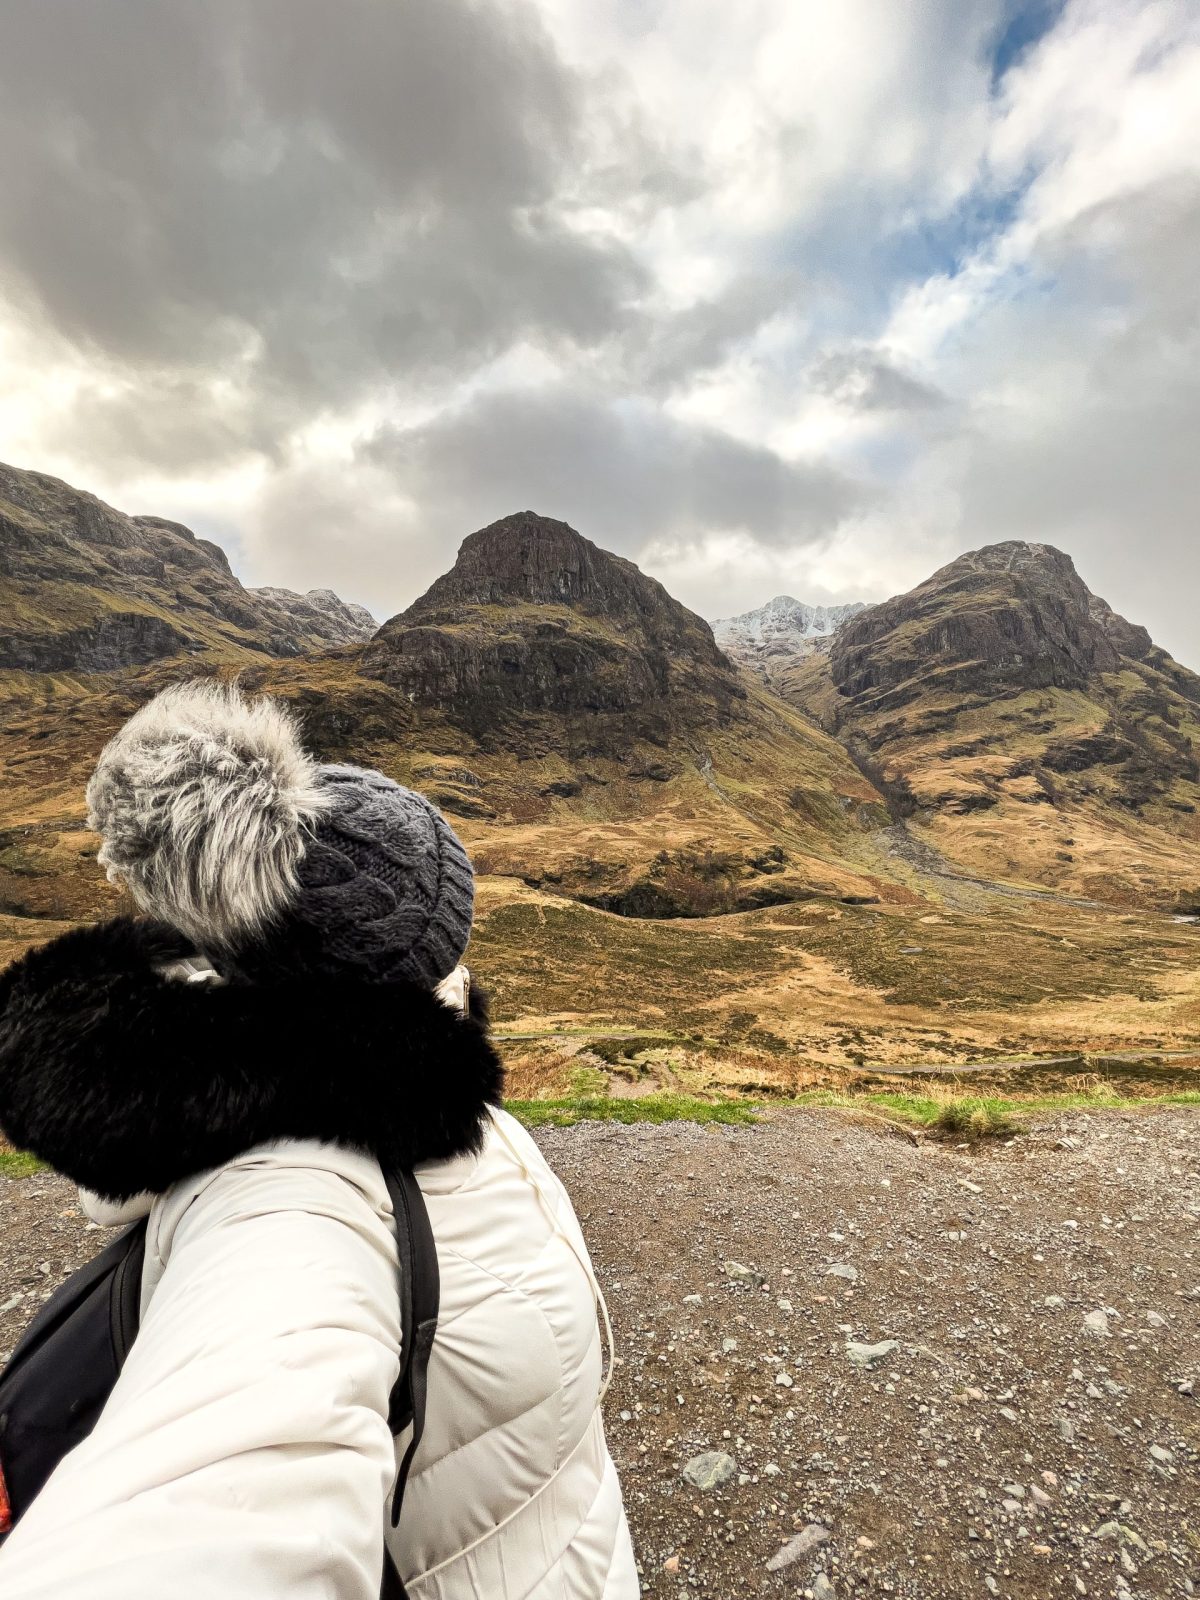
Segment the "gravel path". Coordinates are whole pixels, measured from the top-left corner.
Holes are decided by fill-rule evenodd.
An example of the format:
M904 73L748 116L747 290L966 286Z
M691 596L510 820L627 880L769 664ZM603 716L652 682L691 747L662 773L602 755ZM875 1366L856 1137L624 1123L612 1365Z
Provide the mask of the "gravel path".
M538 1135L577 1203L614 1319L620 1356L608 1405L609 1435L622 1475L647 1595L675 1597L898 1595L911 1597L1180 1595L1200 1593L1200 1344L1200 1116L1182 1108L1142 1113L1062 1114L1011 1144L971 1155L827 1112L785 1112L754 1128L585 1124ZM96 1248L62 1179L0 1180L0 1345L6 1348L53 1283Z

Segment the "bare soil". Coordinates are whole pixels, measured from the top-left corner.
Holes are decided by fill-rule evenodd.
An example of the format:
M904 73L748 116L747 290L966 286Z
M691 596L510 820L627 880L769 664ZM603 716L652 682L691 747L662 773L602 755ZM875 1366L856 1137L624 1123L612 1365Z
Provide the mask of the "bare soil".
M973 1596L1168 1596L1200 1592L1200 1114L1185 1108L1057 1115L1011 1143L967 1152L827 1111L780 1111L756 1127L582 1124L537 1135L574 1196L613 1316L620 1356L606 1408L647 1595L671 1597L896 1595L936 1600ZM8 1348L40 1300L97 1246L64 1180L45 1175L0 1183L0 1348ZM727 1453L736 1465L726 1485L703 1493L682 1479L685 1463L709 1450ZM829 1536L774 1573L766 1564L797 1532L815 1525ZM850 1364L847 1341L897 1343L867 1371ZM1090 1331L1084 1318L1101 1311L1107 1331ZM830 1266L855 1269L856 1281L830 1274Z

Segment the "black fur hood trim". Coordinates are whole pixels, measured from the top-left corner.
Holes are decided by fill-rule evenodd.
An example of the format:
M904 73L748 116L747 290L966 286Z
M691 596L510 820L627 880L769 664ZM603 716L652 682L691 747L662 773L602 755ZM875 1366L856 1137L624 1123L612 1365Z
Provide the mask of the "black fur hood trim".
M472 985L471 1017L463 1017L417 985L331 978L264 984L183 982L156 969L196 953L189 941L163 924L122 918L73 931L26 955L0 976L0 1128L16 1147L30 1151L73 1180L109 1199L124 1199L143 1191L162 1192L185 1177L224 1163L261 1143L283 1138L318 1139L371 1152L385 1165L403 1167L480 1148L488 1106L500 1104L503 1072L486 1029L486 1003Z

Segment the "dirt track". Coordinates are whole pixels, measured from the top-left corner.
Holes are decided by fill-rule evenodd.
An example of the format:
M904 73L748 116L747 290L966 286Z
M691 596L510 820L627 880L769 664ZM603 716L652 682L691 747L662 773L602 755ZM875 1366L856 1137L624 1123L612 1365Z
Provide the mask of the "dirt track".
M613 1314L621 1357L608 1406L610 1439L620 1467L648 1595L917 1596L1175 1595L1200 1593L1200 1398L1200 1260L1200 1116L1190 1110L1060 1115L1012 1144L969 1155L822 1112L787 1112L756 1128L586 1125L538 1135L576 1199ZM47 1289L96 1247L61 1179L0 1180L0 1348L7 1347ZM732 1479L705 1493L682 1481L684 1464L709 1450L733 1457ZM847 1341L898 1343L866 1371L850 1364ZM765 1564L795 1533L811 1528L808 1551L776 1573ZM729 1261L764 1279L730 1276Z

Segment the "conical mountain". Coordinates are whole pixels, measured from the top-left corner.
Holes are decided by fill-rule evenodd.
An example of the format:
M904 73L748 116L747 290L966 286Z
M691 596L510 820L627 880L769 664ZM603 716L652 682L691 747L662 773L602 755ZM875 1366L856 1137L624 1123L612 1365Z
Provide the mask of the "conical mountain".
M665 743L687 731L744 715L745 690L713 639L712 629L629 561L601 549L565 523L527 511L499 520L464 539L454 566L404 612L387 622L363 654L363 671L401 690L415 706L429 706L478 732L496 732L530 717L560 718L557 742L562 748L587 746L615 753L633 737Z

